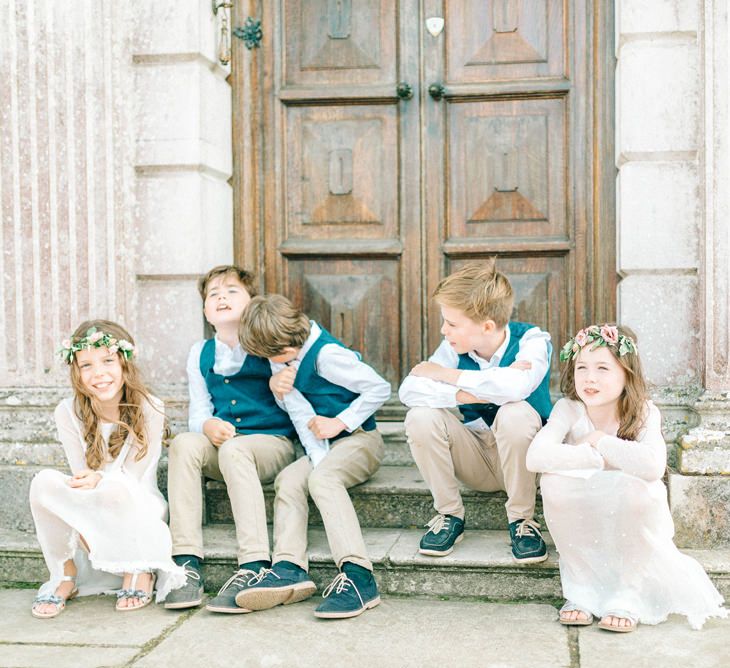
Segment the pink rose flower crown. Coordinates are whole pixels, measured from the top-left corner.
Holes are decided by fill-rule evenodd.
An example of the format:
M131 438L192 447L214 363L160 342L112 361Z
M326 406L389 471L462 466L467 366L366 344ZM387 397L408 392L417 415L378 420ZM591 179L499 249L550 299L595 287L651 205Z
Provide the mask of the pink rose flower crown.
M617 327L613 325L605 324L603 325L592 325L581 330L563 346L560 352L560 362L566 362L576 357L583 348L590 345L590 351L602 346L608 346L614 349L620 357L629 354L634 354L638 352L636 344L630 337L620 334Z
M127 360L131 359L134 354L135 348L132 343L124 339L117 339L110 334L97 329L96 327L91 327L86 332L84 337L75 341L68 339L63 341L58 353L67 364L71 364L77 351L92 348L98 348L105 347L109 349L110 353L120 352Z

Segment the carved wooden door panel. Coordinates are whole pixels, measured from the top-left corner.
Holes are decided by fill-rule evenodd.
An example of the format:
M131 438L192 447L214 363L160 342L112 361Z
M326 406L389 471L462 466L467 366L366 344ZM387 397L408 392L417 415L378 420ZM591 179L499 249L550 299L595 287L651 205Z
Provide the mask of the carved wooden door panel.
M499 268L509 276L516 293L514 318L537 324L551 332L557 347L574 327L585 325L598 313L592 298L593 270L586 268L593 241L592 133L590 68L593 45L587 40L591 26L585 3L560 0L510 0L446 2L425 1L426 11L444 11L445 34L437 39L424 35L424 82L434 95L424 106L424 150L425 160L424 219L438 222L427 228L427 293L431 293L442 276L471 260L497 255ZM439 315L434 303L428 304L429 348L439 341ZM610 246L601 250L610 255Z
M237 260L264 273L266 290L283 292L347 344L359 350L394 385L438 343L439 314L429 298L439 279L468 260L498 255L498 266L510 276L517 294L515 317L546 327L558 342L575 326L610 314L613 307L612 236L598 238L611 224L611 173L600 168L612 145L596 142L597 131L610 123L611 98L596 83L602 72L595 48L609 52L595 35L611 34L605 18L587 11L591 3L577 0L279 0L263 2L237 3L233 23L243 23L247 13L262 12L263 46L248 53L239 43L234 54L234 177ZM425 27L429 17L444 17L444 30L433 36ZM608 99L606 107L592 104L602 95Z

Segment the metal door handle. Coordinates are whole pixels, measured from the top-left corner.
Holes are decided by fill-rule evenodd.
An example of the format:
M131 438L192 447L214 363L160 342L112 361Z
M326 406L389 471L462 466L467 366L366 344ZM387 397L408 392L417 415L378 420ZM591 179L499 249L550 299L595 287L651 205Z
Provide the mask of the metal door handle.
M397 94L400 99L404 100L408 100L412 99L413 95L413 91L411 86L407 82L403 81L398 84L397 89Z
M428 91L429 95L435 100L437 101L441 100L444 96L446 92L445 88L442 84L438 83L434 83L429 86Z

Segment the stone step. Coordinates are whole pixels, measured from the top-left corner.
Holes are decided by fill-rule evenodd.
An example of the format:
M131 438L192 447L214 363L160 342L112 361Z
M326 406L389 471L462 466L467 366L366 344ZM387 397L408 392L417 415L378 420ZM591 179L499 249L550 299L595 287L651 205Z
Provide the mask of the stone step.
M403 528L423 526L435 513L432 496L418 469L413 466L382 466L370 480L349 490L362 527ZM504 492L479 492L462 486L461 491L466 511L467 527L473 529L505 529L507 523L505 507L506 496ZM225 483L209 480L206 484L206 521L211 524L234 522ZM264 487L268 518L273 518L273 485L269 484ZM321 516L310 499L310 525L322 526ZM543 522L541 500L538 495L536 519Z
M422 527L435 513L430 492L415 466L382 466L370 481L349 490L362 527L402 528ZM28 500L30 482L38 471L49 467L39 466L0 465L0 528L33 531L33 522ZM504 506L507 495L503 492L478 492L462 486L462 495L466 510L467 527L471 529L503 529L507 526ZM208 524L225 524L234 522L225 483L208 480L205 485L205 517ZM165 496L167 487L167 459L160 461L157 483ZM271 522L273 516L273 483L264 486L267 516ZM321 517L316 507L310 500L310 526L322 526ZM541 500L538 494L536 518L543 523ZM66 467L53 467L66 472Z
M365 529L363 533L382 593L394 595L413 595L433 597L460 597L512 601L552 600L561 598L559 574L555 550L549 535L545 534L550 550L548 561L538 564L517 564L512 560L507 531L467 531L464 539L450 555L438 558L419 555L417 549L421 531L405 529ZM35 536L30 533L0 529L0 587L36 586L47 578L47 571ZM204 568L207 590L214 593L236 568L234 529L226 525L209 525L204 528L204 539L207 551ZM723 596L730 598L730 548L711 550L682 550L699 561ZM335 572L324 531L312 527L309 531L310 573L320 589L330 581Z

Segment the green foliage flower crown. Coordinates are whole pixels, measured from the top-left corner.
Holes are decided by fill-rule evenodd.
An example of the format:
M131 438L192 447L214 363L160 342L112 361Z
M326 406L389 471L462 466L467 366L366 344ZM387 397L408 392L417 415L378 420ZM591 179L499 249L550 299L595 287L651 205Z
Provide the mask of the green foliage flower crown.
M74 341L67 339L62 342L61 347L58 352L63 360L68 364L71 364L77 351L93 348L107 347L111 353L121 353L127 361L132 358L135 350L134 344L124 339L118 339L110 334L97 329L96 327L91 327L86 332L83 338Z
M560 361L565 362L575 358L584 347L589 346L591 351L603 346L613 347L619 357L638 352L636 344L630 337L620 334L616 326L605 324L601 326L595 325L582 329L571 339L565 345L560 352Z

